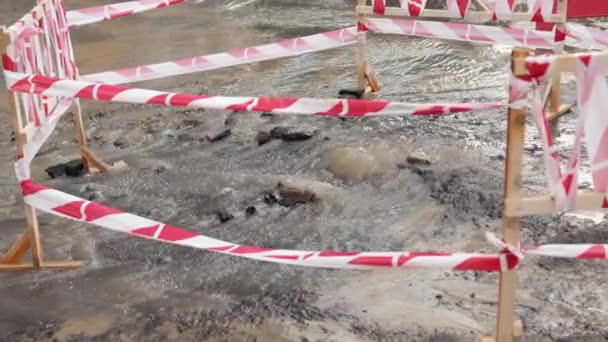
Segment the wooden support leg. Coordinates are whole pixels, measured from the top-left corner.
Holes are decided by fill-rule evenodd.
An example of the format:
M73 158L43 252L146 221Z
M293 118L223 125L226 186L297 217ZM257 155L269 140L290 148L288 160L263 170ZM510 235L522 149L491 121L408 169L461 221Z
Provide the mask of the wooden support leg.
M22 235L19 239L11 248L0 260L0 271L20 271L46 269L55 269L64 270L76 268L82 265L82 261L54 261L44 262L36 211L33 207L26 205L25 210L27 226L27 230ZM23 258L28 250L31 250L32 258L32 262L28 263L20 262Z
M380 90L380 86L375 76L369 67L367 54L366 39L366 31L359 31L357 34L357 51L356 56L357 78L357 87L364 90L364 95L368 95L376 92ZM358 26L365 27L366 23L366 15L357 13ZM357 0L357 6L366 6L366 0Z
M561 79L558 72L552 79L551 82L547 88L545 95L545 107L548 107L547 116L548 121L553 122L570 111L574 104L561 104Z
M38 222L35 209L32 207L26 204L25 207L26 220L30 239L30 246L32 253L32 263L34 267L40 267L43 259L40 237Z
M90 151L88 147L86 134L80 101L75 102L77 106L77 110L74 115L75 123L77 131L77 137L81 152L83 162L85 169L89 171L94 168L100 172L107 172L111 167L96 156Z
M20 237L12 246L8 252L0 259L0 264L5 263L11 264L19 262L30 248L30 232L26 230Z
M527 109L514 109L510 108L508 112L507 145L505 169L505 176L504 193L505 199L521 198L521 174L523 150ZM517 282L517 277L516 270L513 270L500 273L497 332L497 342L513 342L513 329L516 299L515 294ZM516 217L508 216L503 213L503 238L509 243L513 245L518 245L520 238L520 217ZM512 59L519 58L523 58L529 56L529 51L521 49L514 49L512 55Z

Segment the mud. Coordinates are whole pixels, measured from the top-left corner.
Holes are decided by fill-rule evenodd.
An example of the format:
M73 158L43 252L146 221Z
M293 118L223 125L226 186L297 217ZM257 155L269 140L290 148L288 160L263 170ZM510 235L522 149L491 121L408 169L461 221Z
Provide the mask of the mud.
M109 162L124 160L130 168L118 174L49 179L44 169L78 157L72 118L67 114L34 163L33 177L44 184L151 218L192 229L223 240L266 247L302 249L495 252L484 238L485 231L500 232L506 115L500 110L438 118L395 118L343 119L192 110L85 102L84 109L91 148ZM0 341L473 341L494 331L498 275L474 272L372 272L306 269L244 260L135 238L47 215L39 216L46 256L51 259L83 259L87 265L75 271L0 274ZM205 1L85 28L74 35L82 71L88 72L224 50L353 24L352 2L300 2L274 1ZM385 87L379 97L409 101L496 101L505 98L507 49L404 37L369 36L371 62ZM602 341L608 339L608 290L605 279L607 263L528 257L521 265L517 313L526 325L527 341ZM141 86L204 94L334 96L354 82L354 54L350 48L301 57L141 84ZM607 224L573 216L547 215L523 219L523 238L526 243L606 242ZM1 129L0 208L0 250L6 250L25 225L12 164L15 147L6 124ZM286 207L269 197L287 178L319 193L319 200ZM529 148L525 160L526 190L537 194L545 189L541 154ZM258 134L279 126L314 135L303 141L270 140L259 146ZM570 149L575 116L564 117L557 128L562 156ZM11 21L28 6L2 0L0 7ZM417 150L431 157L432 165L409 165L406 158ZM160 25L167 31L153 36L160 44L137 45ZM526 139L527 148L539 144L533 129ZM222 223L216 215L223 210L235 217ZM573 100L573 84L566 84L565 100ZM84 0L68 3L74 8L84 5ZM207 137L223 136L212 143Z

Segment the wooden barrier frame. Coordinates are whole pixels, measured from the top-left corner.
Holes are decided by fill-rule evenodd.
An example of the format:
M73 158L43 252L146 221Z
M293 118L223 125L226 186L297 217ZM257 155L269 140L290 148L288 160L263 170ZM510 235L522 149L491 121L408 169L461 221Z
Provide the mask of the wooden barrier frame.
M359 89L364 89L367 96L380 90L379 83L371 71L368 61L365 40L365 32L359 32L357 48L357 55L356 59L357 71L357 85ZM544 102L547 109L547 117L550 122L556 121L560 117L570 111L573 104L561 104L561 78L557 75L547 88ZM373 7L367 4L371 0L357 0L356 13L357 13L358 27L365 26L367 15L376 16L394 16L409 17L407 10L397 7L386 7L384 15L379 15L373 12ZM476 10L469 10L463 19L466 22L492 21L493 13L481 0L471 0ZM557 29L565 32L565 25L567 21L568 0L556 0L554 13L548 22L557 25ZM461 19L452 15L447 10L427 9L427 1L419 16L410 18L415 19ZM530 8L527 12L513 12L513 22L522 21L529 21L532 16L532 12Z
M503 221L503 236L508 243L516 246L519 242L521 229L520 224L521 217L529 215L539 215L559 212L555 202L555 198L551 195L546 195L531 197L522 197L521 188L521 173L527 109L508 109L507 147L505 173L505 187ZM498 320L497 325L497 341L517 341L519 332L523 333L521 321L514 321L515 305L516 271L501 272L500 283ZM604 209L606 194L592 191L579 191L577 195L577 203L576 210L597 210ZM557 56L551 77L551 82L560 78L562 72L575 72L577 58L576 54ZM522 49L515 49L512 56L512 71L514 75L528 75L525 63L526 58L530 55L529 51ZM605 62L608 66L608 52L602 53ZM492 342L494 338L485 338L483 342Z
M44 261L36 209L25 203L26 230L4 255L0 255L0 271L18 271L40 269L71 269L79 267L82 263L81 261ZM84 166L87 171L93 171L104 172L109 170L110 166L97 157L89 150L80 102L76 100L77 111L74 115L74 119L79 147ZM30 132L36 128L30 124L24 125L17 93L8 90L7 107L11 115L18 155L23 155L25 146ZM11 42L7 26L0 26L0 54L8 53L7 48ZM37 18L42 18L42 5L47 4L49 0L38 0L32 11L38 13ZM27 251L31 249L31 262L21 262Z

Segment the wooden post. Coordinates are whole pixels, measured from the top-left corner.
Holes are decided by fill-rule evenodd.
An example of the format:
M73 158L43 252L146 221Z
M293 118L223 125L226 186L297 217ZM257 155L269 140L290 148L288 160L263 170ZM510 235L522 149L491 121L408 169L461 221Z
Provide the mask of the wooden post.
M517 199L521 198L521 173L527 109L518 109L508 108L508 115L507 140L505 170L504 193L504 199ZM517 281L517 275L515 270L500 273L497 331L497 342L513 342L513 337L514 317L516 300L515 296ZM503 212L503 238L509 243L516 246L520 240L520 217L508 216ZM514 65L513 59L517 58L524 58L530 55L529 50L519 49L514 49L512 53L512 69Z
M364 89L364 96L376 92L380 90L380 86L374 74L372 73L368 63L367 49L366 44L366 32L358 30L357 35L356 59L357 77L357 89ZM366 23L366 15L361 13L360 14L357 9L357 19L358 27L365 27ZM357 0L357 7L366 5L367 0Z
M70 261L45 263L43 260L43 254L40 237L39 227L35 208L25 203L26 230L5 255L0 258L0 271L29 270L33 269L48 268L71 269L81 265L81 261ZM17 147L17 155L23 155L26 142L26 137L23 131L23 123L17 94L9 90L8 95L7 102L11 117L14 130ZM5 27L0 27L0 52L5 53L7 45L11 42ZM32 251L32 263L22 263L20 262L28 249Z
M74 115L75 126L77 131L77 138L80 148L81 156L85 170L91 171L91 166L100 172L104 172L109 171L111 167L102 160L96 156L89 150L88 146L86 133L80 101L78 98L75 102L76 102L77 109ZM79 73L77 70L76 74L77 78Z
M551 81L548 87L548 93L545 102L546 107L548 103L548 113L547 117L549 121L554 121L570 111L573 105L561 104L561 73L558 72L553 74ZM560 18L560 22L556 24L555 29L564 32L566 31L567 15L567 0L558 0L557 4L558 6L558 15ZM563 51L556 51L556 53L560 53Z
M366 75L367 62L366 39L366 32L358 30L357 33L356 61L357 75L357 87L360 89L366 89L367 84ZM357 27L365 27L366 23L366 15L364 14L357 13ZM362 6L366 5L366 0L357 0L357 5Z

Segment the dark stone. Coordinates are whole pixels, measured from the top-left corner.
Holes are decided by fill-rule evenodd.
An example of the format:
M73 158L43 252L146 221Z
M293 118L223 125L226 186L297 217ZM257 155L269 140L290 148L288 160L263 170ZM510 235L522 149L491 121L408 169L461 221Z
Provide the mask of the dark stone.
M255 206L250 206L246 208L246 212L245 210L247 216L252 216L256 214L257 212L257 208L256 210Z
M361 99L365 93L365 89L341 89L339 92L339 98L352 98Z
M65 164L65 172L68 177L78 177L84 174L85 172L84 164L82 159L76 159L78 160L73 160Z
M273 128L270 132L270 137L273 139L281 139L285 141L301 141L310 139L315 134L311 132L299 131L290 131L288 127L278 126Z
M217 216L221 223L225 223L233 219L234 217L233 215L229 213L226 209L223 209L217 212Z
M93 201L100 201L102 198L102 193L99 191L95 191L91 193L90 193L88 197L88 200Z
M283 135L283 141L302 141L310 139L313 137L314 133L309 132L305 132L299 131L301 132L287 132L289 133Z
M123 138L119 138L113 142L113 145L116 147L121 148L125 147L126 143L126 142Z
M505 156L501 154L496 155L492 156L489 158L494 161L503 161L505 160Z
M277 114L265 112L260 115L262 117L275 117L276 115Z
M533 144L530 146L524 147L524 150L531 153L534 153L542 150L542 147L537 144Z
M58 164L60 165L55 165L47 168L45 171L51 178L56 178L60 177L65 176L65 165L63 164Z
M263 145L267 143L272 139L270 134L267 132L258 132L256 139L257 142L259 146Z
M266 193L264 193L264 195L263 199L266 204L271 205L277 203L278 201L277 197L272 193L268 192Z
M437 294L435 297L436 299L440 300L444 297L440 294Z
M278 126L271 129L270 133L270 137L273 139L281 139L283 138L285 134L289 133L289 132L288 128L282 126Z
M229 129L227 129L214 136L209 138L209 141L212 142L216 142L222 140L231 135L231 130Z
M164 172L165 170L166 172L166 167L162 166L156 168L154 168L153 171L155 174L160 174Z
M236 123L236 119L234 115L235 114L231 114L225 119L224 124L226 126L230 126L235 124Z
M284 186L283 184L279 184L278 188L279 190L280 199L278 203L283 206L289 207L294 206L298 204L304 204L316 201L316 194L306 189L303 189L290 186Z
M52 178L56 178L64 176L75 177L79 177L85 173L84 164L81 159L76 159L78 160L73 160L67 163L63 163L49 167L44 171Z

